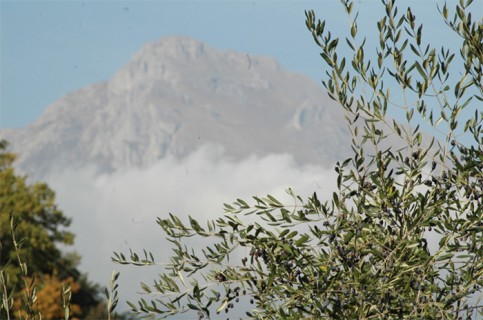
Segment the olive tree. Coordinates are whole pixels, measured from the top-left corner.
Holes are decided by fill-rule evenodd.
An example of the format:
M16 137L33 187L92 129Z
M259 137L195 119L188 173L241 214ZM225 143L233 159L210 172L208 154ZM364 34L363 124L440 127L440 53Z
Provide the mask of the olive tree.
M151 284L140 283L148 298L129 304L134 312L167 316L193 311L200 318L210 318L221 312L229 314L243 308L243 315L254 318L415 319L440 319L477 318L483 315L482 291L483 279L483 170L482 100L483 22L473 20L469 1L460 0L453 9L444 5L437 7L449 30L461 37L461 49L456 54L445 48L434 48L423 40L423 23L417 20L410 7L396 6L394 0L381 1L385 14L374 23L378 46L367 49L365 35L358 34L358 17L352 1L344 0L342 4L350 21L346 39L335 38L313 11L306 11L306 25L319 49L327 71L322 83L331 98L339 102L352 136L352 156L337 163L337 187L327 202L315 193L306 200L288 189L293 201L287 204L270 195L225 204L225 214L212 221L201 222L192 217L184 222L175 215L156 220L173 246L173 255L163 264L165 271ZM158 264L151 253L114 253L113 261L142 266ZM194 237L207 243L201 248L188 245ZM388 116L393 111L402 113L402 117ZM346 45L349 51L339 50Z

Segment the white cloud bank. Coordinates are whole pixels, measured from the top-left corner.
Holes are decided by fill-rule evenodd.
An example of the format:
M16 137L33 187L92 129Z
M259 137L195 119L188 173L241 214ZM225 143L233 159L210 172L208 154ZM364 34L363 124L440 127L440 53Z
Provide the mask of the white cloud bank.
M112 270L121 271L120 282L120 310L127 310L126 299L131 301L136 300L140 280L149 283L161 270L157 267L144 268L119 266L110 261L113 251L128 253L130 248L138 252L145 248L152 251L158 261L167 261L170 253L170 247L160 228L155 222L157 217L166 217L170 212L184 219L190 214L201 221L215 219L223 214L223 203L231 203L237 198L249 200L252 195L263 196L269 194L289 200L284 191L290 186L297 194L306 197L316 191L321 198L329 198L335 185L336 174L333 168L310 166L297 166L290 155L271 155L263 157L249 157L236 162L227 160L219 149L205 147L182 160L167 158L148 168L142 169L131 169L109 175L95 176L87 170L68 172L46 179L50 186L56 191L59 205L66 215L73 217L71 229L76 235L75 249L82 257L81 270L88 273L90 279L106 287Z

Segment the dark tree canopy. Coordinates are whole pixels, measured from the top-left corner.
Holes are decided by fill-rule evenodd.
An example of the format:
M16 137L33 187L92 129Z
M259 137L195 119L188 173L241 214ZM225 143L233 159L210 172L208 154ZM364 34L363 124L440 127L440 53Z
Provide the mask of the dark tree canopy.
M6 152L7 143L3 140L0 146L0 208L1 212L0 221L1 260L3 264L9 260L17 260L12 240L10 226L10 218L13 217L18 223L16 230L18 239L23 239L23 253L27 258L26 262L33 272L48 273L55 269L62 270L65 265L69 263L62 254L58 247L59 244L72 245L75 236L65 229L72 223L57 207L55 203L55 193L44 183L28 184L27 177L18 176L12 166L16 155Z
M59 283L66 279L76 282L76 289L71 304L81 306L85 312L100 302L98 295L98 287L88 281L86 277L79 272L77 265L80 259L78 255L74 253L67 254L60 249L60 245L73 245L74 237L72 232L68 231L71 221L57 206L55 202L55 193L44 183L29 183L26 176L18 176L13 167L16 156L7 151L8 143L0 140L0 268L5 281L5 290L13 294L13 299L19 299L25 286L24 279L27 275L30 279L36 278L41 280L45 276L49 283ZM6 310L2 308L0 318L6 318ZM20 265L19 258L24 263L25 269ZM60 295L54 298L60 302ZM20 301L12 306L20 306ZM60 288L52 288L52 290L60 290ZM11 229L15 230L13 237ZM40 306L45 301L40 301Z

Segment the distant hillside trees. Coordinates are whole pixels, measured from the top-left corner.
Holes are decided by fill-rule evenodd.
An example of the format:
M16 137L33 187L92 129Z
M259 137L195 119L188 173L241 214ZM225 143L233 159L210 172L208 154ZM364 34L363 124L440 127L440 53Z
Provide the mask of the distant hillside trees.
M374 22L376 47L367 48L366 39L370 34L360 34L354 1L342 0L350 23L346 39L335 38L324 21L318 20L313 11L306 11L306 24L321 52L322 60L327 71L322 82L331 98L339 102L352 134L352 156L337 163L337 188L327 202L314 193L308 200L288 191L294 200L287 205L270 195L246 201L241 199L225 206L226 214L212 221L201 222L192 217L183 222L175 214L157 221L172 245L173 253L164 265L166 270L150 284L140 283L145 296L136 303L130 303L133 311L144 314L157 314L165 317L189 311L200 318L219 318L218 314L241 314L258 319L480 319L483 315L482 289L483 283L483 107L482 63L483 59L483 22L474 19L469 0L455 2L454 14L445 4L438 8L448 29L443 32L455 32L461 39L461 49L455 53L445 48L433 48L423 36L423 21L418 21L412 9L403 2L397 7L394 0L382 0L383 16ZM143 265L156 264L152 253L114 253L114 260L122 264ZM400 147L385 144L388 137L401 143ZM390 110L403 115L394 120L387 115ZM341 46L348 48L349 55L342 55ZM430 133L422 133L422 126Z

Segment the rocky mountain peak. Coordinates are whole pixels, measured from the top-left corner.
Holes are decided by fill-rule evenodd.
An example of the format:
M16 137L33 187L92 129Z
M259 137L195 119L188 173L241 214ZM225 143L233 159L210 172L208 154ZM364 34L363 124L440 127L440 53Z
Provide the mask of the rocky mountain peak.
M269 84L264 78L271 74L277 74L281 69L276 61L267 57L256 57L245 53L233 52L225 52L214 49L203 43L192 38L171 36L162 38L155 42L148 43L141 50L134 54L130 62L116 73L109 83L112 92L117 93L145 87L157 83L173 87L181 83L199 86L205 86L205 89L216 88L222 82L237 86L260 87L268 88ZM269 80L277 80L276 76ZM239 77L232 77L235 73Z
M170 36L145 45L107 82L95 84L68 94L47 108L46 112L31 125L24 129L1 131L0 135L11 141L14 150L20 154L20 167L26 171L45 174L55 170L65 170L72 167L95 166L99 172L113 171L128 167L145 167L166 156L183 157L205 144L221 145L229 157L238 158L254 154L293 153L297 161L307 163L330 163L341 156L340 145L346 145L349 140L340 110L315 83L306 77L285 70L272 58L216 49L189 37Z

